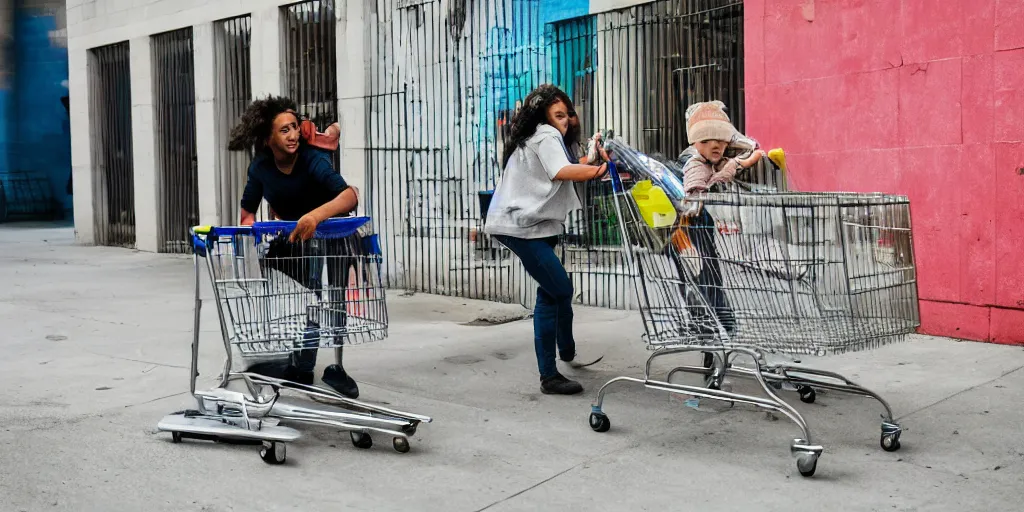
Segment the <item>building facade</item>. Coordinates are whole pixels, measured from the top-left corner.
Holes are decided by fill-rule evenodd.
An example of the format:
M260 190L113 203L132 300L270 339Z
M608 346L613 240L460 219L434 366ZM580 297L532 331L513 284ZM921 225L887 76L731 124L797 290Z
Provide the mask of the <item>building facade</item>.
M336 162L345 178L362 190L361 210L372 217L385 247L388 284L413 290L531 304L536 292L516 259L481 234L480 193L495 186L504 127L517 102L539 83L554 82L573 95L586 129L610 125L644 150L676 153L686 144L682 113L688 102L719 97L731 98L737 122L742 125L742 2L737 0L635 1L472 0L252 1L247 2L171 0L152 2L71 0L68 6L72 125L76 134L72 147L76 188L90 193L75 195L76 234L80 242L130 246L149 251L187 251L187 226L236 222L248 157L225 151L227 131L249 99L268 94L289 94L321 128L338 119L342 129L342 148ZM575 220L577 236L587 232L586 248L570 247L580 303L630 308L633 294L608 228L607 203Z
M321 128L335 119L342 125L342 147L335 162L346 179L361 189L361 213L372 216L385 248L387 284L411 290L531 304L535 289L516 260L481 234L481 194L496 183L505 125L520 99L539 83L554 82L572 95L586 130L611 128L643 151L674 156L686 146L683 110L693 101L724 99L736 124L767 146L788 149L794 186L806 190L884 191L911 195L924 332L979 340L1024 343L1023 258L1019 217L1022 202L1019 154L1021 67L1013 20L1021 15L1010 0L944 2L941 10L927 0L869 0L861 3L814 0L369 0L329 1L69 0L67 11L76 231L80 242L130 246L149 251L185 252L189 224L235 223L248 156L225 151L227 132L248 100L268 94L289 94ZM571 221L565 255L581 304L621 308L635 307L603 190L596 189Z

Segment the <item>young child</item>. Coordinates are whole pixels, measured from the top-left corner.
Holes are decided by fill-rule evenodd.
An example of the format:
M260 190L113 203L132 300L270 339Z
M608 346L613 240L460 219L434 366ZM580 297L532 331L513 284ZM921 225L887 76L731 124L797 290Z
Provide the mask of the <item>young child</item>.
M684 191L688 194L709 191L714 184L731 182L739 170L751 167L764 157L765 153L757 147L757 142L742 135L734 127L725 111L725 105L719 101L692 104L686 111L687 134L690 145L679 158L685 160L684 171ZM725 158L726 149L740 150L741 156L734 158Z
M709 192L715 184L731 182L739 170L754 165L765 153L757 148L757 142L740 135L724 111L725 105L719 101L696 103L688 108L686 114L688 139L692 145L685 150L679 159L686 160L683 169L684 192L687 194ZM727 301L715 239L716 229L714 220L705 208L698 203L694 203L697 207L696 211L684 212L689 217L686 233L700 256L700 271L695 280L698 288L720 324L731 336L737 328L734 313ZM705 308L696 305L693 317L695 324L705 331L717 332L717 328L708 316ZM738 149L746 155L735 158L725 158L725 152L729 148ZM709 363L706 354L705 365Z

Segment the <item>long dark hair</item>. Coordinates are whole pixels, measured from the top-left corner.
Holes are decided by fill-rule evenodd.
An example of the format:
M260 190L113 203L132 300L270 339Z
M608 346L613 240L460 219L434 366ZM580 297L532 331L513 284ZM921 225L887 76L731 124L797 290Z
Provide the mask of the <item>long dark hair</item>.
M525 147L525 143L535 132L538 125L547 122L547 111L550 106L561 101L566 105L570 117L575 117L576 113L572 102L568 95L556 86L549 84L544 84L531 91L523 101L522 107L515 113L510 124L510 136L505 142L502 165L504 169L516 148ZM564 138L568 148L569 137L574 130L570 124L570 130ZM579 132L577 128L576 140L578 146Z
M286 97L269 95L263 99L257 99L250 103L230 133L228 149L232 151L245 151L253 148L256 153L267 151L266 142L273 128L273 121L279 114L287 112L295 113L297 109L295 101Z

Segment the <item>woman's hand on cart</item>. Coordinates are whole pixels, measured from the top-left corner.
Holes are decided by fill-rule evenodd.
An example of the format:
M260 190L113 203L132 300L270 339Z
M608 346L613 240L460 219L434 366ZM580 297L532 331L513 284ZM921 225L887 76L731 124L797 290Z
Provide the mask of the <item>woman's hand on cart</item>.
M601 162L606 162L610 161L608 154L603 147L602 132L597 132L592 136L588 142L588 146L586 158L587 162L592 165L596 165Z

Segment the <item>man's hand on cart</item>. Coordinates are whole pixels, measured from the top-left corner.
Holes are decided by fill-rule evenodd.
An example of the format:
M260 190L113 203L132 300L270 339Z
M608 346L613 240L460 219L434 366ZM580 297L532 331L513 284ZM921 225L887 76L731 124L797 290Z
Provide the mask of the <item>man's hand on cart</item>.
M313 237L320 222L320 219L312 212L303 216L297 221L296 225L289 238L289 242L306 241Z
M243 208L241 211L239 225L242 226L252 226L256 219L254 213L248 211Z

